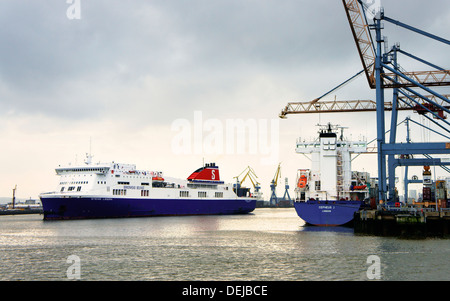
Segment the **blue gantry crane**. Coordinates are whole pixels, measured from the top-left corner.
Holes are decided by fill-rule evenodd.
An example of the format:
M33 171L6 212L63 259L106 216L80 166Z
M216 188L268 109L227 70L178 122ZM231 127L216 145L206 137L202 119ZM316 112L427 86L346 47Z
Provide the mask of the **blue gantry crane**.
M272 180L270 185L271 191L271 195L269 201L270 206L274 206L276 207L281 205L282 206L291 206L293 205L293 201L290 196L289 191L289 189L288 178L285 178L285 190L284 194L282 198L278 198L276 194L276 188L278 185L278 180L281 179L281 163L279 163L273 179Z
M450 164L450 160L442 158L432 158L430 154L437 155L450 154L450 138L442 133L450 133L450 124L445 116L450 113L450 95L444 95L435 91L431 87L450 86L450 70L441 67L400 48L400 44L395 44L390 50L382 34L383 27L383 21L390 23L450 46L450 41L386 16L383 9L370 13L375 17L369 23L367 6L362 0L342 0L357 50L363 66L363 70L317 99L309 102L292 102L287 105L280 114L280 118L286 118L288 114L376 111L377 131L378 179L380 179L378 188L380 201L386 201L395 197L395 169L399 166L424 166L437 165L443 167ZM398 114L399 110L411 110L423 116L439 128L440 132L427 128L444 138L443 142L414 143L410 141L406 143L397 143L397 136ZM376 90L376 100L321 101L325 96L346 84L361 74L365 74L370 88ZM433 69L428 71L405 71L398 62L400 55L404 55ZM387 111L391 111L391 120L390 129L386 131L385 116ZM386 99L385 94L387 89L392 89L393 96L392 100ZM385 137L389 132L389 139ZM415 156L420 154L423 158Z
M450 141L422 143L397 143L396 139L398 116L398 103L403 100L398 95L405 97L414 104L413 108L437 125L443 130L450 133L450 124L446 119L445 113L450 113L450 99L430 88L434 86L450 86L450 70L447 70L409 53L401 49L399 44L394 45L390 50L386 47L383 34L383 20L450 46L450 41L429 33L386 16L382 8L374 14L373 23L369 24L367 17L365 4L360 0L343 0L347 16L363 65L370 87L376 91L377 139L378 161L378 179L388 179L388 183L383 180L379 181L379 200L385 201L394 198L395 182L395 167L400 166L414 166L447 165L446 161L434 158L412 158L413 155L428 154L450 154ZM416 72L407 72L401 68L398 62L398 54L405 54L410 57L436 70ZM385 94L387 89L393 89L390 135L387 141L385 134ZM440 100L438 103L424 94L429 94ZM376 32L374 40L370 31ZM435 118L427 117L428 112Z

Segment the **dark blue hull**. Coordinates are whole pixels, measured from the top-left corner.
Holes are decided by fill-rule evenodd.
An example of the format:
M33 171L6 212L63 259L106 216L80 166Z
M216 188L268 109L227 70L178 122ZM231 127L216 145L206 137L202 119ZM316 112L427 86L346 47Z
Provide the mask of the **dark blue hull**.
M299 217L309 224L317 226L338 226L346 224L352 221L354 216L354 213L360 209L362 202L360 201L308 201L304 202L294 202L294 206Z
M67 198L51 197L41 197L41 201L43 206L44 220L82 219L97 218L112 218L135 217L160 216L197 215L242 214L252 212L256 206L256 199L250 199L154 199L112 198L80 197Z

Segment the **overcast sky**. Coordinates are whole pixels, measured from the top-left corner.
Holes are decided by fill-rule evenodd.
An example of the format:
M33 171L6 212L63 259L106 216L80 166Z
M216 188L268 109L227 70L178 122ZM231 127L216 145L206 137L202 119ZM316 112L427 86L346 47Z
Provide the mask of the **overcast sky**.
M309 160L295 153L295 142L298 137L315 139L318 123L332 122L348 127L347 133L355 139L365 136L369 141L376 136L375 113L292 115L285 121L277 117L288 101L311 101L362 69L341 1L319 0L136 0L130 1L80 0L80 19L69 19L67 13L71 5L63 0L34 1L16 0L2 0L0 4L0 138L1 152L0 196L10 196L14 185L18 185L17 195L21 198L37 197L40 192L53 190L57 182L54 167L73 161L82 162L91 145L94 161L136 163L139 169L162 170L166 175L184 178L204 162L215 162L220 166L223 180L230 183L248 164L254 168L268 198L270 183L278 163L264 164L265 154L260 150L255 154L197 153L177 155L173 148L173 142L178 133L172 126L177 120L187 120L194 126L194 112L200 112L204 121L213 119L225 125L227 120L263 121L269 124L278 122L279 132L278 157L273 161L282 162L282 177L288 177L293 188L297 168L309 168ZM386 15L450 40L450 3L446 0L383 0ZM448 47L386 23L384 32L390 45L400 42L403 49L449 69ZM370 90L364 77L360 77L327 99L375 99L375 92ZM370 171L376 177L376 155L366 155L365 159L355 159L353 169ZM400 121L409 115L420 122L416 113L401 113ZM418 128L413 139L418 143L424 136ZM404 66L415 68L414 64L404 58ZM404 141L404 131L400 131L398 141ZM449 176L437 168L438 175ZM421 65L417 65L418 70L428 70ZM278 194L284 194L282 185ZM438 92L449 93L445 88Z

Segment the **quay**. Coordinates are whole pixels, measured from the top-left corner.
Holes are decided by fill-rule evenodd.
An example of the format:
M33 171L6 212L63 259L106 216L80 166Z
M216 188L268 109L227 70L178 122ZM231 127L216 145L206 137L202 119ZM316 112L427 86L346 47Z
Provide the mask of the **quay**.
M377 209L362 210L355 212L353 224L355 233L362 234L366 234L382 236L394 236L408 238L415 238L436 237L449 238L450 234L449 230L450 226L450 208L431 209L410 207L398 208L382 207Z
M41 214L43 213L43 209L41 208L37 209L33 208L29 209L14 209L0 210L0 216L3 215L16 215L33 214Z

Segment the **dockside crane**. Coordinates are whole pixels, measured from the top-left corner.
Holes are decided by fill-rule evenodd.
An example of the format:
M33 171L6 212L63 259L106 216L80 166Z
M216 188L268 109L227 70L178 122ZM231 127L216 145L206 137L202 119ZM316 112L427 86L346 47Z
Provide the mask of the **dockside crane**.
M377 129L378 173L378 179L386 179L389 174L389 187L384 180L379 182L379 200L386 201L388 196L388 186L390 199L395 196L395 170L396 166L441 165L446 165L447 160L427 158L427 154L450 154L450 141L427 143L396 143L396 131L398 111L403 110L411 110L425 117L445 132L450 133L450 123L445 119L450 112L450 104L449 95L441 95L429 87L450 86L450 70L438 66L401 49L400 44L396 44L389 50L381 33L383 28L382 21L386 21L439 42L450 45L450 41L411 26L386 16L383 9L374 13L373 23L368 22L367 13L368 7L360 0L342 0L350 27L363 68L360 72L317 99L309 102L295 102L289 103L280 114L280 118L285 118L289 114L318 113L376 111ZM376 100L319 101L324 97L347 83L362 73L365 74L370 88L376 90ZM417 71L409 72L403 69L398 63L398 55L404 55L428 66L434 69L430 71ZM391 111L390 138L386 140L385 111ZM393 89L392 101L385 101L385 89ZM412 159L413 155L425 155L423 159ZM375 37L371 36L374 31Z
M12 209L16 209L15 208L16 195L17 185L15 185L15 187L13 189L12 205Z
M449 107L450 103L448 98L429 88L433 86L450 86L450 71L418 58L412 55L408 56L436 69L432 71L409 72L403 71L398 62L398 54L407 53L400 49L400 44L395 44L390 51L385 47L384 54L382 45L386 46L382 32L383 27L382 19L404 28L446 44L450 46L450 41L446 40L385 16L384 10L380 9L375 15L372 24L364 27L365 31L373 30L375 34L375 42L372 41L375 52L375 85L368 83L372 89L376 89L377 119L378 176L379 179L386 179L388 175L389 187L384 180L379 182L379 200L384 201L395 198L395 168L401 164L405 166L412 166L417 164L426 165L440 163L440 160L432 160L428 158L420 159L420 163L415 159L402 159L402 157L420 154L450 154L450 148L446 142L434 143L396 143L396 129L398 114L397 103L405 101L398 95L403 95L413 102L420 108L433 115L435 120L428 118L446 131L450 133L450 124L445 119L444 112L450 113ZM393 89L390 137L387 142L385 135L385 91L388 87ZM361 0L342 0L348 17L357 7L368 25L364 5ZM442 100L440 104L425 96L422 91L420 94L417 88ZM352 17L348 19L353 33L355 26ZM416 96L420 101L413 99L412 95ZM436 114L437 109L443 112Z
M282 178L281 177L281 164L280 162L277 168L273 179L272 179L270 187L271 189L270 205L275 205L278 203L278 199L276 195L276 188L278 184L278 179Z
M363 71L364 71L370 87L373 88L375 87L375 50L373 46L374 45L370 31L366 20L366 16L363 10L361 10L356 0L347 1L343 0L346 11L347 18L351 26L352 35L353 35L363 67Z
M376 57L375 52L375 48L364 8L365 6L361 0L343 0L346 14L362 65L364 69L323 95L309 102L289 102L279 115L280 118L285 118L290 114L326 113L345 112L368 112L377 110L377 102L373 100L331 100L321 101L322 98L341 88L360 75L365 74L370 88L376 89L375 65ZM384 101L384 111L390 111L395 110L400 111L411 110L423 115L429 113L437 113L440 117L445 119L445 111L450 109L448 101L450 95L442 95L443 99L434 94L424 96L431 102L424 104L418 101L423 97L409 90L405 91L401 91L402 96L398 96L398 101ZM398 52L423 63L436 69L432 71L402 72L405 76L409 76L416 82L426 87L431 86L446 86L450 85L450 71L435 65L417 57L401 49L397 44L390 52ZM415 84L403 77L396 76L394 73L382 73L382 86L384 89L389 88L407 88L416 86ZM385 17L389 21L397 25L408 28L412 28L417 32L421 33L422 31L395 20ZM431 35L447 43L447 40ZM397 81L392 80L395 76Z
M384 42L382 36L378 37L375 44L370 30L376 30L376 24L369 24L366 13L367 7L361 0L342 0L350 27L352 32L363 67L367 77L370 88L376 89L376 63L377 55L381 55L376 47L378 42ZM439 70L407 72L404 72L405 78L401 78L394 81L391 79L396 76L396 71L390 70L393 73L382 73L380 79L381 79L383 88L414 87L417 85L411 82L412 79L424 86L448 86L450 83L450 70L442 68L436 68ZM427 36L443 43L450 44L448 40L444 39L408 25L404 23L385 16L383 11L378 12L372 12L375 16L396 25L423 35ZM411 58L419 59L418 57L410 55ZM427 64L434 67L432 64ZM427 61L421 60L425 63Z
M434 86L450 86L450 70L439 67L425 60L419 58L401 49L399 44L383 52L383 42L386 47L382 31L383 27L382 20L386 21L446 44L450 46L450 41L431 34L386 16L383 9L374 13L373 24L368 23L365 4L360 0L342 0L358 51L367 74L375 75L369 79L369 87L376 90L377 134L378 164L378 179L386 179L389 174L389 198L395 198L395 167L402 163L408 166L419 164L427 165L434 162L428 158L413 162L409 159L401 159L416 154L450 154L450 148L448 143L410 143L404 144L396 143L396 128L398 113L398 104L405 101L399 95L403 96L415 103L416 112L427 112L433 115L437 121L431 120L446 131L450 132L449 123L445 121L444 112L450 113L448 106L450 102L448 98L428 88ZM431 71L423 71L407 72L401 69L398 63L398 54L404 54L435 69ZM387 88L392 88L393 92L390 135L388 144L385 135L385 92ZM368 68L360 45L370 41L375 57L369 61L374 64L374 72ZM387 201L387 184L384 180L379 182L379 200ZM411 88L417 88L423 90L441 100L441 103L437 103L416 90ZM370 30L375 31L375 43L371 34ZM413 99L412 95L416 96L420 101Z
M254 169L249 166L247 166L238 176L234 177L236 181L235 187L240 188L246 179L250 180L254 189L254 193L253 195L257 198L262 198L262 192L260 191L261 187L259 181L258 183L258 178L254 170ZM244 177L240 181L239 179L244 173Z
M289 102L279 115L280 118L285 119L290 115L297 114L331 113L358 112L375 112L377 107L376 101L372 100L330 100L322 101L321 99L340 88L342 84L340 85L328 92L324 95L312 101L306 102ZM446 117L445 112L440 107L450 109L450 105L446 105L445 101L433 95L427 95L426 97L436 103L438 105L420 103L421 97L407 94L404 96L398 96L399 100L396 105L396 111L414 111L422 115L430 113L434 113L445 119ZM384 111L392 111L394 104L390 101L385 101L384 106ZM450 94L444 94L443 96L448 99L450 98Z

